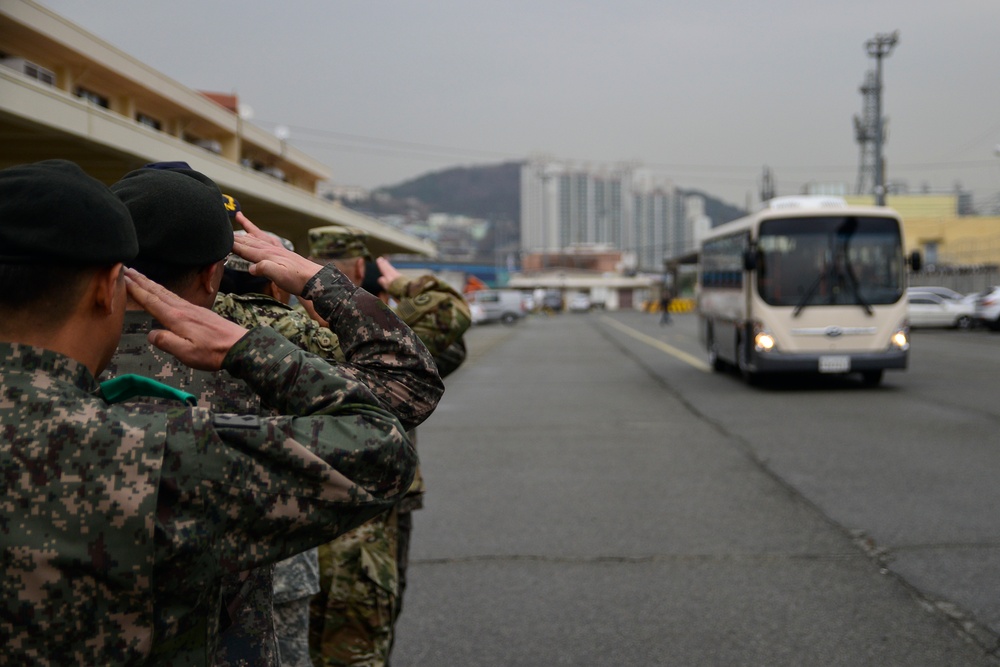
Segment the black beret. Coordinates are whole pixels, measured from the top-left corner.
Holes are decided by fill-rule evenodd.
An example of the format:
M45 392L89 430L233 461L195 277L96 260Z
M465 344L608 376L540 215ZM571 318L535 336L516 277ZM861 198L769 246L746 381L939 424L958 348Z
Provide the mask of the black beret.
M103 183L86 174L77 164L64 160L48 160L0 170L0 262L21 263L63 260L95 265L112 264L133 259L139 250L135 230L128 210Z
M156 169L176 171L180 171L209 184L216 185L213 181L203 174L192 169L188 163L183 161L164 161L160 162L148 163L142 167L146 169ZM222 201L230 218L235 218L236 213L240 211L241 207L238 201L230 195L222 193Z
M222 203L222 195L216 184L203 174L189 169L167 169L143 168L127 174L110 188L131 212L139 243L138 261L200 267L224 259L233 248L233 232L229 217Z

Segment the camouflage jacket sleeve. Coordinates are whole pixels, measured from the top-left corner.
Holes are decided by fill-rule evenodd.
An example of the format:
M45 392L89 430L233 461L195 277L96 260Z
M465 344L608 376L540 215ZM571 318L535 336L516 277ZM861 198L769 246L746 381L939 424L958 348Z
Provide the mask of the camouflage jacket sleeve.
M213 306L213 311L229 320L249 329L259 326L269 326L300 348L332 362L344 362L345 358L336 334L309 317L304 311L294 309L266 295L251 294L245 295L224 294L220 293Z
M460 294L444 282L429 274L413 280L402 276L393 281L389 286L388 293L398 301L396 312L403 321L414 330L436 359L465 333L471 323L471 317L468 305Z
M338 339L345 361L341 366L344 372L367 385L384 406L398 416L407 429L412 429L422 422L433 412L444 390L435 362L421 338L377 298L353 284L333 266L326 266L306 284L302 297L312 300L319 315L325 319Z
M396 504L410 485L416 464L416 453L397 418L381 408L367 387L316 356L301 350L265 326L252 330L229 351L223 366L282 412L280 417L217 414L201 408L189 408L169 423L158 507L158 562L195 570L199 563L189 562L193 526L213 539L222 569L234 571L273 562L329 540ZM180 436L176 447L170 433L192 434L194 442ZM186 572L184 580L199 578Z

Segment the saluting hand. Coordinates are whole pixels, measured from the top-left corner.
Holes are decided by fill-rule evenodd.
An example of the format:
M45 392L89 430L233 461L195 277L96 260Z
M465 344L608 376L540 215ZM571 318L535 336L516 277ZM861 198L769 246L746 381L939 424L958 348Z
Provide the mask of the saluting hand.
M380 286L387 291L394 280L402 275L385 257L378 257L375 261L380 271L381 275L378 279Z
M132 299L141 306L166 328L151 331L148 338L151 344L173 355L186 365L200 370L213 371L219 370L230 348L247 333L246 329L221 317L210 310L190 303L133 269L125 268L125 275L128 292Z
M248 234L235 237L233 250L236 254L251 262L250 271L251 275L267 277L283 290L300 296L306 283L324 267L294 252L288 250L275 239L258 228L240 212L236 214L236 219Z

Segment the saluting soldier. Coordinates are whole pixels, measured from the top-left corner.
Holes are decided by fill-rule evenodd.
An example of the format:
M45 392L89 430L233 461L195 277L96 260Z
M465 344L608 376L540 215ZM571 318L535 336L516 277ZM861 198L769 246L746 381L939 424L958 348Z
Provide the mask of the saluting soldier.
M302 351L268 327L245 329L173 294L123 264L137 255L139 243L127 208L103 185L67 161L50 161L0 170L0 465L5 472L0 500L0 546L4 570L0 590L0 628L6 657L16 664L133 664L152 658L207 665L220 620L221 574L262 566L320 544L392 507L409 486L417 458L401 426L350 368L340 368ZM165 328L150 331L149 341L190 366L208 371L225 370L286 416L268 418L219 414L178 401L168 405L114 403L134 393L178 394L161 384L126 376L104 388L96 381L118 345L126 306L126 292ZM411 335L403 323L336 273L252 235L237 241L234 249L285 290L311 299L331 324L343 329L343 345L363 345L371 333L402 339Z
M345 361L345 356L336 333L323 326L303 312L286 305L287 294L265 277L250 274L250 262L234 254L227 259L221 289L213 308L216 313L247 328L262 325L270 326L303 349L333 361ZM311 667L308 647L310 598L319 591L320 584L316 548L276 564L273 575L274 587L274 623L282 667ZM384 358L378 370L383 380L372 390L387 409L395 414L407 428L415 428L434 409L441 394L439 381L421 383L410 377L396 382L391 375L407 370L391 368L391 359ZM240 211L239 202L234 202L234 215L247 228L253 227ZM291 250L295 250L290 241L271 234L273 239Z
M422 505L424 485L418 469L417 476L404 501L392 511L377 517L319 549L320 563L320 592L313 600L310 623L310 649L315 666L364 665L387 665L393 638L393 626L401 608L409 540L410 512ZM366 243L367 235L358 229L331 226L309 230L310 258L333 265L357 285L371 283L367 268L374 265L381 274L376 283L397 302L395 311L417 334L434 357L443 375L456 368L465 357L461 337L471 324L469 309L462 296L447 284L430 275L411 280L401 274L384 258L373 259Z
M242 214L235 199L221 194L214 181L183 163L156 163L128 174L110 188L129 209L138 235L139 253L130 263L144 273L154 275L169 289L190 302L207 307L214 305L233 242L231 217L255 230L257 236L264 237ZM344 339L353 343L342 358L326 360L344 362L342 368L364 382L379 400L395 386L414 390L405 394L414 404L409 416L418 416L416 423L432 411L443 389L429 356L411 332L368 330L368 336L358 338L357 319L341 317L336 328L347 327ZM168 382L196 396L199 405L220 411L254 414L281 413L264 400L263 404L251 387L226 373L207 373L186 368L179 360L150 345L146 337L156 324L150 314L132 308L126 315L125 333L108 369L108 375L139 374ZM223 602L218 643L212 663L219 667L242 665L276 666L282 663L274 620L272 570L271 566L227 575L223 582ZM223 314L247 328L276 323L257 314L255 321L236 317L237 308ZM168 648L172 654L186 647L180 639ZM180 628L176 635L187 637L191 631ZM322 267L310 265L315 272Z

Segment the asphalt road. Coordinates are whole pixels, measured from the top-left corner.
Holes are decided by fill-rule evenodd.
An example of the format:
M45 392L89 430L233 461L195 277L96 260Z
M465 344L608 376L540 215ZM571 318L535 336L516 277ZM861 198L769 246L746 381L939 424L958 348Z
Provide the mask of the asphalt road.
M447 392L436 413L419 430L419 448L429 491L423 509L416 513L409 579L392 662L394 667L462 665L818 665L994 666L1000 622L1000 484L1000 402L995 395L1000 369L1000 333L916 331L909 371L887 373L882 387L866 388L853 378L786 380L751 389L734 376L709 372L695 337L695 315L678 316L670 327L660 327L655 314L596 313L535 316L515 326L487 325L470 330L468 363L446 380Z

